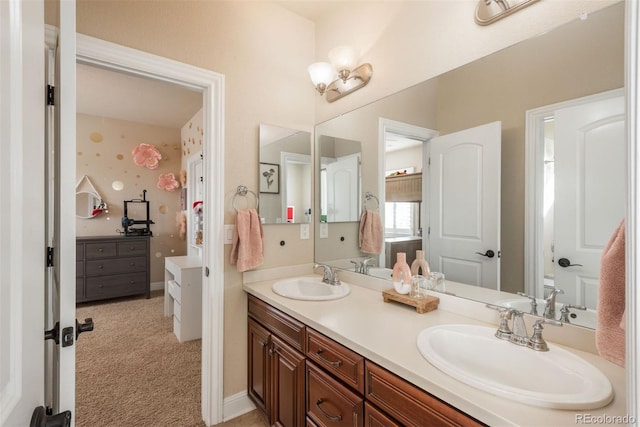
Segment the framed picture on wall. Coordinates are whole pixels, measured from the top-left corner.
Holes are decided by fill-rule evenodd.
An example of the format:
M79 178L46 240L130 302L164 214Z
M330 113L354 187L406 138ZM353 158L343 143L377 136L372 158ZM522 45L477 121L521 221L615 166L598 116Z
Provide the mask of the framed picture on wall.
M279 193L279 164L263 163L259 163L259 193L271 193L275 194Z

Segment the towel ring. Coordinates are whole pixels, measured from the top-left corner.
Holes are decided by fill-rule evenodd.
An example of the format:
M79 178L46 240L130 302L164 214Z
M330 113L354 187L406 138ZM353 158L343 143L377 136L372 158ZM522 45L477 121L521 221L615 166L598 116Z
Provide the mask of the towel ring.
M372 199L375 199L376 203L376 205L375 209L379 209L379 200L374 194L370 192L366 192L365 194L365 198L363 204L365 209L369 209L367 207L367 202Z
M236 198L239 196L247 197L247 193L251 193L254 196L256 205L255 208L258 209L259 205L259 199L256 193L249 189L245 186L243 185L239 185L241 186L238 186L232 200L232 205L235 211L238 212L238 210L235 204L236 202Z

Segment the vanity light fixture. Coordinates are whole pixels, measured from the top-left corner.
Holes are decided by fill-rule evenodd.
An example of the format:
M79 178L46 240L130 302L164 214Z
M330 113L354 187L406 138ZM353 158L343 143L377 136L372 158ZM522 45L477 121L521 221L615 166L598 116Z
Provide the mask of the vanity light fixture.
M340 46L331 50L328 55L331 63L325 62L319 62L311 64L308 69L313 84L321 95L326 95L327 102L332 102L366 85L370 80L372 73L372 66L366 63L356 67L357 63L357 56L355 50L349 46Z
M479 0L478 4L476 8L475 19L476 23L480 25L488 25L540 0Z

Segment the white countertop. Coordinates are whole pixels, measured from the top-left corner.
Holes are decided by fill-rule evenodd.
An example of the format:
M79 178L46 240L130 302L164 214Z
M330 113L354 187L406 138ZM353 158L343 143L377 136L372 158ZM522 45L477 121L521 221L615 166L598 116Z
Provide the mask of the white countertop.
M302 301L285 298L272 292L271 287L275 279L243 284L244 290L376 363L475 418L491 426L576 426L578 414L596 416L625 416L626 412L625 370L618 366L596 355L567 347L563 347L579 355L602 371L612 383L615 395L614 400L607 407L585 411L555 410L535 407L498 397L460 382L437 369L423 358L417 349L416 340L419 332L428 327L441 324L467 323L494 326L454 312L441 309L419 315L414 308L395 303L384 303L380 291L351 284L351 293L347 297L332 301ZM536 372L531 372L532 381L536 381Z

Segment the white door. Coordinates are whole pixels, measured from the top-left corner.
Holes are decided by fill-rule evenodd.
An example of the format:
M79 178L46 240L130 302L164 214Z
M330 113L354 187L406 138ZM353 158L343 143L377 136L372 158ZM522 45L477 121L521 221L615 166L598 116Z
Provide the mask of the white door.
M44 47L43 2L16 2L0 1L0 108L0 201L0 264L0 399L0 426L27 426L35 407L44 405L44 291L44 156Z
M46 267L47 224L65 223L74 225L75 138L75 2L60 2L61 43L61 71L65 75L56 97L63 106L60 135L68 139L61 148L51 153L45 144L45 50L44 6L42 1L0 2L0 30L3 42L0 49L0 67L2 138L0 161L0 197L7 202L0 205L0 273L2 281L2 295L0 299L0 340L4 343L0 347L0 426L27 426L35 412L45 418L44 407L50 407L54 413L63 412L63 422L72 422L65 412L74 410L74 346L64 347L60 344L46 353L44 336L50 319L47 310L55 306L61 329L70 327L69 336L74 338L75 314L74 230L68 235L63 235L70 226L64 225L57 228L60 244L55 249L53 260L57 268L52 274L61 285L47 291L46 278L53 269ZM47 195L50 185L46 172L50 154L63 171L54 187L62 189L50 199L60 201L54 212L60 216L50 222ZM47 304L44 296L51 297L55 292L54 303ZM58 379L54 385L45 384L48 378ZM51 357L55 352L59 356L55 361Z
M430 264L433 271L443 272L448 280L499 290L500 252L501 121L488 124L446 135L433 138L430 143L430 168L429 177L430 200L429 204L430 228Z
M555 114L555 163L554 266L555 286L563 290L565 294L558 297L559 301L596 308L600 261L602 250L625 215L626 209L626 150L624 106L624 96L618 96L558 110Z
M359 218L359 154L356 154L338 158L335 162L327 164L326 169L327 191L327 222L334 222L357 221Z

